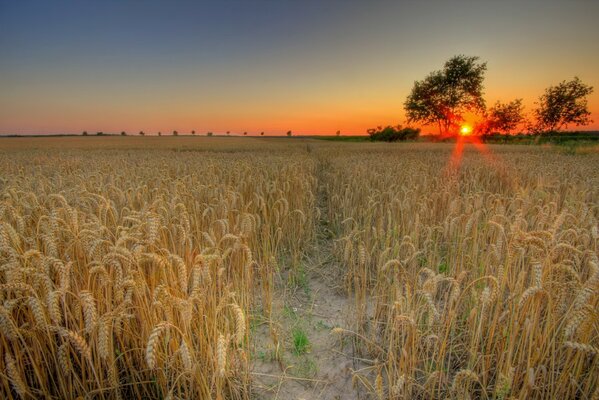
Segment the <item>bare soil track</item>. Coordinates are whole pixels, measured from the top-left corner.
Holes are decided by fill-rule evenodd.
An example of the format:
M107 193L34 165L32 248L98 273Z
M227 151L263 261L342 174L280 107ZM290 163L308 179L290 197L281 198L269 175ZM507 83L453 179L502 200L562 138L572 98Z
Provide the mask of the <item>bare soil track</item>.
M328 218L326 181L326 161L320 160L317 173L318 180L317 205L320 218L316 225L316 239L303 258L299 282L288 286L289 276L282 275L274 296L272 322L281 334L282 342L277 359L267 322L254 331L253 396L259 399L356 399L363 397L352 383L352 372L363 365L363 361L356 357L352 339L333 333L334 328L349 329L351 306L350 300L342 289L342 279L341 266L335 263L332 250L334 237ZM294 349L293 336L298 329L305 332L310 343L305 354L297 354Z

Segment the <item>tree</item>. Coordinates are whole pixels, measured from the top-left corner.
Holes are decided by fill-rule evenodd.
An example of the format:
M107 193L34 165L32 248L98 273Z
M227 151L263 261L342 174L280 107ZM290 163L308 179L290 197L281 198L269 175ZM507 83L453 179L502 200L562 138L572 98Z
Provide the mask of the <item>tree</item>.
M592 122L588 108L588 103L587 96L593 92L594 88L585 84L576 76L572 81L563 81L557 85L548 87L537 103L538 107L534 112L536 119L536 124L532 127L534 131L538 132L549 131L558 131L572 124L576 126L587 125Z
M121 136L126 136L127 135L125 131L122 131L121 134Z
M264 136L264 131L263 131L259 134L262 136Z
M293 136L292 135L292 131L290 130L288 131L287 131L286 135L289 137Z
M494 132L510 133L515 129L524 121L522 99L517 99L507 103L501 103L498 101L489 109L486 120L483 123L480 130L486 134Z
M230 131L227 131L226 134L229 135L230 135Z
M178 131L176 130L173 131L173 136L178 136Z
M139 132L140 137L141 136L145 136L145 132L143 130Z
M101 131L100 131L95 134L98 136L102 136L105 134Z
M193 129L191 132L192 135L195 135L196 133L195 129L194 131Z
M243 135L246 136L247 136L247 131L244 131Z
M485 103L483 97L483 87L484 75L487 68L486 63L478 63L479 57L469 57L462 55L453 57L445 63L443 70L430 73L424 80L415 82L413 88L404 105L408 123L418 122L425 125L434 124L438 125L440 133L448 134L458 126L463 120L463 114L467 112L485 112Z
M207 136L209 137L213 136L213 132L207 132Z
M84 136L88 136L88 132L87 131L83 131L82 134Z
M339 137L341 133L340 130L337 130L336 132L336 136Z
M158 132L158 136L161 136L162 135L160 131Z

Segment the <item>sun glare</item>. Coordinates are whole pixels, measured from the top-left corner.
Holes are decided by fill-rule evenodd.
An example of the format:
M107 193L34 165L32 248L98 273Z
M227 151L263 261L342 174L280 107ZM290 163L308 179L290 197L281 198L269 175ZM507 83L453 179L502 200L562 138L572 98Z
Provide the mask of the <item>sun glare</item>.
M470 135L472 132L472 127L471 127L468 125L463 125L460 129L460 135L465 136Z

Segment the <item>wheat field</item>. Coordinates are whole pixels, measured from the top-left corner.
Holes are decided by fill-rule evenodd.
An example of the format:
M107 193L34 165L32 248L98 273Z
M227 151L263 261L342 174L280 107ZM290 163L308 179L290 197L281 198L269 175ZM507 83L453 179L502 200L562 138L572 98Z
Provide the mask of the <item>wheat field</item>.
M409 144L338 143L304 139L91 137L71 138L0 139L0 397L10 399L130 399L370 398L375 399L599 399L599 153L567 154L554 147ZM329 320L313 321L328 311L306 306L330 302L336 301ZM334 386L331 369L351 382L344 393ZM302 359L315 364L308 374L293 373ZM351 368L342 369L333 360L346 359ZM305 343L297 331L307 325ZM318 356L333 351L336 359ZM324 290L313 290L324 281Z

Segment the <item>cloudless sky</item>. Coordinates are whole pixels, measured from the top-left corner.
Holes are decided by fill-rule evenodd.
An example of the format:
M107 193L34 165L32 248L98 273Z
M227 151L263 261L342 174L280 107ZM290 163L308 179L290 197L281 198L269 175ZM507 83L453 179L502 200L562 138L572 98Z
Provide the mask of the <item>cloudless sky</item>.
M586 129L599 129L599 1L484 1L311 1L307 0L237 1L20 1L0 0L0 134L107 132L189 132L239 132L281 134L288 130L308 134L331 134L340 129L344 134L363 134L369 126L404 123L403 103L413 84L456 54L475 55L487 62L486 103L523 98L528 112L546 87L576 76L597 89L588 100L595 122Z

